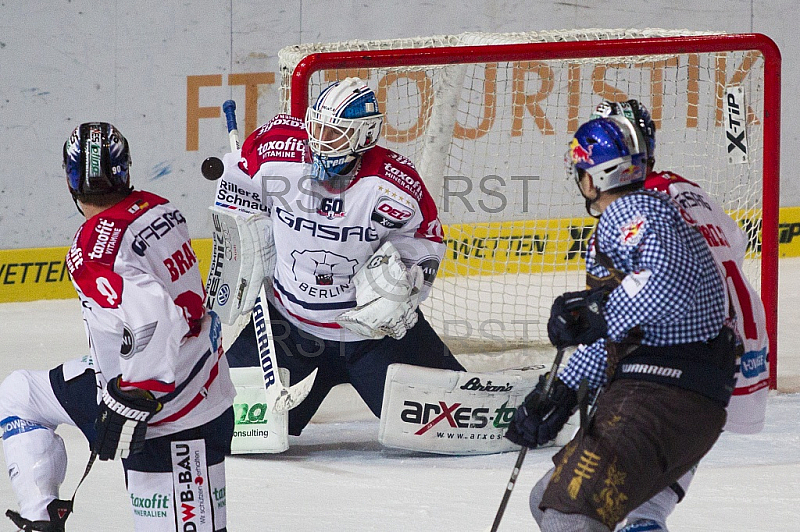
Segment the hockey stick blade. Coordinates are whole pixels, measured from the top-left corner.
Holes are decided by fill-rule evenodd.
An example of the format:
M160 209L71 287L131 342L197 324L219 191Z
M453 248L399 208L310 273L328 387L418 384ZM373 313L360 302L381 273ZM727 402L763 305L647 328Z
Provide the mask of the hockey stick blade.
M301 381L293 386L287 388L281 381L277 372L278 366L269 314L266 305L267 300L265 288L262 283L253 310L252 317L265 389L267 405L270 410L276 413L285 412L295 407L303 401L311 391L316 375L316 369Z
M294 408L302 402L309 394L313 386L318 369L316 367L312 373L296 384L287 388L283 385L277 389L278 395L270 401L272 411L276 413L285 412Z

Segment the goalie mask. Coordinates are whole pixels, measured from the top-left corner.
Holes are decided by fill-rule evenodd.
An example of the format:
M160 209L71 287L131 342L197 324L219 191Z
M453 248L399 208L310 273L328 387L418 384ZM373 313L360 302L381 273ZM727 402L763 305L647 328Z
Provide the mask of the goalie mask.
M309 138L309 146L312 153L312 174L317 180L326 181L352 171L360 155L377 144L383 122L383 114L380 113L375 93L360 78L346 78L327 87L312 106L307 109L305 123Z
M596 190L600 193L631 185L643 183L646 176L647 164L647 156L644 136L634 124L624 117L611 116L590 120L579 127L571 141L565 157L568 173L579 186L582 172L586 172L591 176Z
M656 134L656 127L646 106L637 100L631 99L624 102L614 102L607 100L602 101L596 108L590 119L599 118L606 118L610 116L623 116L638 126L646 142L648 158L648 162L651 166L655 164Z
M75 199L112 193L126 194L131 191L129 169L131 163L128 143L124 136L111 124L104 122L88 122L75 128L63 146L63 163L70 192Z

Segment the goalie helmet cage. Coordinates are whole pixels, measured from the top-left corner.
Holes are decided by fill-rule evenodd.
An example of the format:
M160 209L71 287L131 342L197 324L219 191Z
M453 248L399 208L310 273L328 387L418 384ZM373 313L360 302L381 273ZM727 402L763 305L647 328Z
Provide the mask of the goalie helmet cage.
M329 82L358 75L374 88L386 117L381 143L413 161L438 206L447 248L433 291L422 306L428 320L456 353L537 349L547 344L546 324L552 299L564 291L582 289L582 252L596 221L586 215L575 184L567 181L563 160L569 138L602 99L621 101L634 97L646 104L657 126L656 170L670 170L696 182L716 197L746 232L749 242L744 271L761 295L766 308L771 358L769 386L776 388L780 105L780 53L774 42L762 34L726 34L655 29L633 30L586 29L508 34L477 33L390 40L295 45L280 50L283 111L302 118L308 105Z

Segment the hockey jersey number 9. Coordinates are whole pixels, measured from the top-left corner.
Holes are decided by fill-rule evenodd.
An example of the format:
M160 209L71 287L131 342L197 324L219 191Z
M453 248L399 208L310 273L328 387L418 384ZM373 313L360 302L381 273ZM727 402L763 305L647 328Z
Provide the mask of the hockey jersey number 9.
M230 405L233 392L227 370L220 372L220 364L226 365L219 336L219 325L204 309L204 287L183 215L165 199L147 192L135 191L119 203L86 221L77 232L67 256L67 265L80 299L91 350L98 367L107 380L122 374L122 385L141 388L170 399L152 420L148 438L178 431L214 419Z

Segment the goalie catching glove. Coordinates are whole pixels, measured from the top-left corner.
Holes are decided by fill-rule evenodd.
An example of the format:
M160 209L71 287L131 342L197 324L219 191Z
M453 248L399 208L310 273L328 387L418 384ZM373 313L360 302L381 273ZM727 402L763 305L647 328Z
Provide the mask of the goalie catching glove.
M544 396L543 392L547 378L547 374L539 376L539 381L533 391L527 395L523 403L519 406L512 419L506 432L505 437L516 444L532 448L543 445L555 439L560 431L577 408L578 404L577 392L571 389L557 377L553 381L550 393Z
M95 426L97 434L91 450L98 454L99 460L112 460L118 458L125 458L142 450L144 445L148 420L162 408L162 404L149 391L138 389L130 391L123 391L120 387L121 375L109 381L103 393Z
M386 242L378 250L356 274L353 278L356 291L356 307L341 314L336 321L345 328L366 338L379 339L387 335L395 339L402 338L408 330L416 324L418 318L416 312L419 304L420 290L425 282L422 269L416 264L407 270L402 262L399 254L391 242Z

